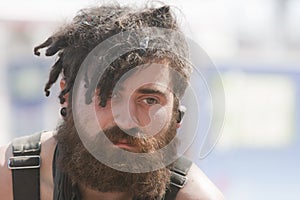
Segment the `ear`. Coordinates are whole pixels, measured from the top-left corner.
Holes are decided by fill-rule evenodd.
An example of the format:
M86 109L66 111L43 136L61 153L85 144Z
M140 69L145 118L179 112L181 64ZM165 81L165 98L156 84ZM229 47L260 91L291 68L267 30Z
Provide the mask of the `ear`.
M178 115L176 128L179 128L181 126L183 117L185 113L186 109L186 107L182 105L181 104L178 108Z
M60 81L60 86L61 92L64 88L65 89L66 84L65 79L62 78ZM63 107L67 107L68 105L68 94L66 94L64 95L65 101L63 104L60 105Z

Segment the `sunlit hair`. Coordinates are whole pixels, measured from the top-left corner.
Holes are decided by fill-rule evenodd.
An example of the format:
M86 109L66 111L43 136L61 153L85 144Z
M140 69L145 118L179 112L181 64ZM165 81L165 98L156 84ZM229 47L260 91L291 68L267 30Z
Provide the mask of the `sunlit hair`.
M39 49L46 48L46 56L58 55L58 59L52 67L49 77L44 89L46 96L50 95L50 88L57 80L61 73L65 81L65 88L60 92L59 97L61 103L65 102L65 94L72 92L73 85L79 69L86 56L100 43L109 38L119 33L126 31L132 31L149 27L163 28L180 32L176 19L169 6L164 6L157 8L137 8L115 5L104 5L80 10L70 23L63 26L55 33L44 42L34 48L35 55L40 55ZM136 66L151 62L167 59L170 66L180 73L181 80L174 84L177 93L181 95L187 86L188 79L190 75L191 68L187 61L188 53L187 43L184 38L174 40L172 44L183 57L161 48L149 48L144 51L137 50L131 51L121 56L110 64L101 78L98 87L100 90L100 105L105 106L114 86L121 76L128 71ZM149 43L158 43L168 45L169 41L164 38L149 40ZM87 90L86 98L86 102L90 102L94 91Z

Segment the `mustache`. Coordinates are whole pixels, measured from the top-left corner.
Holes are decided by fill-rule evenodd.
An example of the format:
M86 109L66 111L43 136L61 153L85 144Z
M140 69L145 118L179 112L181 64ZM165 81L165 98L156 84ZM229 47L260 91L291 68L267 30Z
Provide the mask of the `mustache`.
M141 152L147 152L152 150L156 150L161 148L166 145L166 140L162 137L161 136L156 138L152 136L147 137L147 133L146 135L142 130L138 128L134 128L125 130L120 129L117 125L112 127L104 130L99 134L99 137L105 137L105 136L114 144L118 143L121 140L126 140L126 144L137 147L137 149Z
M113 126L113 127L103 130L103 132L105 135L112 143L116 143L120 140L126 140L128 144L135 145L136 143L143 142L148 139L142 130L138 128L134 128L125 130L120 129L118 126Z

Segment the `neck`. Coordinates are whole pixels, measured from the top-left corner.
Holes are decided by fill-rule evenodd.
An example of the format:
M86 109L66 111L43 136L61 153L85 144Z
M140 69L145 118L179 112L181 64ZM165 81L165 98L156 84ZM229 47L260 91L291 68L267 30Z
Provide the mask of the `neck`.
M81 195L83 200L103 200L107 199L114 200L132 200L133 198L133 197L130 193L120 192L101 192L88 188L84 186L80 185L79 187Z

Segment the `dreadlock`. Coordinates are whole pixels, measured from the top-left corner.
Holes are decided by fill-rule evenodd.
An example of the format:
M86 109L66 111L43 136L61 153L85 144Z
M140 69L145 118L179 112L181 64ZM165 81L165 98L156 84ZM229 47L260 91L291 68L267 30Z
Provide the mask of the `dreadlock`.
M128 7L122 7L118 5L104 5L104 6L88 8L79 11L77 15L73 18L72 22L64 26L51 36L44 42L34 48L34 54L38 56L40 55L39 49L46 48L45 56L52 56L58 53L58 58L50 71L49 78L44 89L46 96L50 96L50 88L57 80L61 73L65 81L65 87L59 94L60 103L65 103L64 95L71 92L79 69L82 63L89 53L99 44L105 40L121 32L130 31L150 27L154 27L180 31L175 18L171 12L169 6L163 6L159 8L152 8L136 9ZM104 107L115 84L122 75L134 67L148 62L166 58L170 61L170 65L179 72L184 79L175 87L182 92L186 87L191 70L186 60L171 52L152 46L153 48L133 50L121 56L117 59L113 61L102 76L97 87L101 88L100 93L100 105ZM187 54L187 45L183 39L178 41L176 40L173 45L183 53L183 55ZM89 90L85 93L87 103L91 102L93 91ZM159 38L155 43L169 45L165 38ZM89 84L88 77L85 84ZM99 79L95 76L90 79Z

